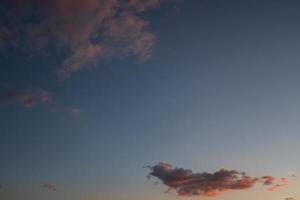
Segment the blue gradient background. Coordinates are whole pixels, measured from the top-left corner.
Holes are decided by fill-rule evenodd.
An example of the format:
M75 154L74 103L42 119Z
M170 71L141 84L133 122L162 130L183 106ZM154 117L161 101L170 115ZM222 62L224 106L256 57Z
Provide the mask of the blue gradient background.
M97 68L79 73L66 82L59 83L53 78L49 78L54 65L58 65L62 58L58 51L48 56L27 57L13 52L0 55L0 80L17 86L28 85L39 85L55 92L55 97L65 104L80 106L82 116L73 119L70 115L45 112L40 106L29 109L14 105L0 105L0 154L1 162L0 179L3 186L0 196L9 199L78 199L177 199L174 194L164 194L166 187L154 185L144 177L149 172L142 167L162 160L197 171L213 171L222 167L242 170L254 175L267 174L285 176L289 171L300 171L300 137L299 133L300 127L300 59L299 55L300 49L300 2L295 0L288 1L228 0L187 0L180 4L178 14L166 14L167 7L144 16L150 20L150 27L156 34L157 39L153 57L146 62L140 63L130 59L103 61ZM285 193L267 193L260 191L243 193L233 192L211 199L283 199ZM45 180L57 183L60 191L54 193L45 192L35 184ZM288 194L300 197L300 193L291 187Z

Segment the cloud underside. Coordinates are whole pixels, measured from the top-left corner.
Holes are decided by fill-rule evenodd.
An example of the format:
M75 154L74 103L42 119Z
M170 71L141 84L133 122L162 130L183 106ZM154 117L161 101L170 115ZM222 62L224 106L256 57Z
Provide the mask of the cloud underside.
M1 12L0 31L0 47L4 47L8 45L16 48L21 47L27 50L46 50L50 45L65 49L69 52L69 56L65 58L57 73L61 78L65 78L71 75L72 73L94 64L100 59L105 58L118 57L135 56L142 60L150 57L155 40L154 34L148 30L148 22L140 17L141 14L159 6L165 0L45 0L41 1L37 0L4 0L0 5Z
M253 177L246 175L246 173L233 170L228 170L222 169L213 173L195 173L188 169L180 168L174 168L171 164L164 162L160 162L159 164L152 166L148 166L150 169L149 177L155 177L161 181L164 185L168 186L169 190L175 190L178 196L214 196L219 194L223 192L234 190L243 190L252 188L255 184L260 183L263 185L268 186L268 191L273 191L284 186L287 186L287 178L276 179L275 177L271 176Z

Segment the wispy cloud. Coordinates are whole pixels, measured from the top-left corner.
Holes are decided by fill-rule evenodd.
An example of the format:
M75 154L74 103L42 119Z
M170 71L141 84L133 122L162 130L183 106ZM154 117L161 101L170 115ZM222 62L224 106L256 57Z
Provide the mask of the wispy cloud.
M289 176L293 178L298 178L298 175L294 172L289 172L288 175Z
M158 178L164 185L168 186L170 191L172 189L176 191L177 195L182 196L214 196L226 191L235 190L243 190L251 188L257 183L261 183L264 185L270 185L273 187L277 187L276 178L272 176L252 177L247 175L246 173L235 170L230 170L222 169L212 173L205 172L201 173L195 173L191 170L182 168L174 168L171 164L164 162L160 162L159 164L152 166L148 166L151 171L148 176ZM286 179L282 178L280 184L283 184Z
M283 189L288 187L288 179L286 178L280 178L278 182L268 189L270 191L275 191L279 189Z
M31 108L39 104L43 105L46 109L47 110L51 112L68 112L73 115L75 116L79 116L80 114L80 108L76 107L71 107L65 106L55 100L54 99L54 95L45 89L39 88L22 89L0 85L0 103L5 104L19 104L25 107L26 108Z
M25 45L27 49L44 49L53 44L58 47L66 49L69 53L63 62L61 67L57 71L58 76L63 79L68 78L71 74L91 65L96 63L97 60L104 58L130 56L134 56L142 59L146 59L150 57L152 53L152 48L155 43L155 36L148 28L149 22L141 18L141 14L157 7L167 0L63 0L43 0L45 1L31 0L24 1L16 0L3 0L0 6L3 10L0 25L0 46L11 45L16 46Z
M80 108L71 108L70 111L70 113L74 115L74 116L78 116L82 113L81 112Z
M31 107L36 104L39 103L48 103L52 101L52 94L47 91L43 89L38 88L25 90L21 90L14 88L10 88L2 86L0 86L0 102L5 102L10 103L12 102L19 103L26 107Z
M48 182L46 182L41 185L41 186L46 189L50 191L57 191L57 186L55 184Z
M286 198L284 199L286 200L296 200L292 197L288 197Z

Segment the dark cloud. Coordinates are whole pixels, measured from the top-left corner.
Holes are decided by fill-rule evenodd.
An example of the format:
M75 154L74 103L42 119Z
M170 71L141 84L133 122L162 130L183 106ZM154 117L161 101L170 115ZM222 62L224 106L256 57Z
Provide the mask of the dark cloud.
M48 46L54 44L65 49L69 52L69 56L63 61L62 66L56 71L60 78L65 78L74 72L95 63L99 58L104 58L130 56L135 56L142 59L146 59L150 57L153 46L155 42L155 35L148 30L148 22L140 17L142 13L158 7L164 0L42 0L28 0L24 1L20 0L3 0L0 4L0 11L2 11L0 25L0 47L7 45L16 47L24 45L25 49L47 49Z
M44 188L50 191L57 191L57 189L56 185L52 183L46 182L47 183L43 183L42 186Z
M160 162L159 164L152 166L148 166L150 169L149 177L155 177L159 179L162 183L169 187L169 189L174 189L179 196L193 196L197 195L204 196L213 196L225 191L234 190L242 190L252 188L255 184L259 182L265 185L271 185L275 184L275 178L271 176L255 177L251 177L242 172L234 170L228 170L222 169L213 173L209 173L205 172L201 173L195 173L188 169L180 168L174 168L171 164L164 162Z

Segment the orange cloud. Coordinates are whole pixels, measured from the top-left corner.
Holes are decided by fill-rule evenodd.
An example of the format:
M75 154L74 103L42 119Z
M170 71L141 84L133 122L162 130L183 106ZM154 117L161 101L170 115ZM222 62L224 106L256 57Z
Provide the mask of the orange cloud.
M275 191L279 189L284 189L288 187L288 179L286 178L281 178L278 183L275 184L267 190L271 191Z
M204 173L195 173L188 169L180 168L174 168L171 164L164 162L160 162L159 164L152 166L147 166L151 171L147 177L155 177L161 181L165 185L169 187L168 191L172 189L176 191L177 195L182 196L214 196L226 191L235 190L243 190L252 188L255 184L259 182L265 185L272 185L272 187L278 187L275 181L277 179L272 176L252 177L249 176L245 173L234 170L230 170L222 169L212 173L202 172ZM283 185L287 183L287 179L282 178L279 183Z

